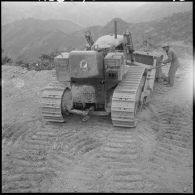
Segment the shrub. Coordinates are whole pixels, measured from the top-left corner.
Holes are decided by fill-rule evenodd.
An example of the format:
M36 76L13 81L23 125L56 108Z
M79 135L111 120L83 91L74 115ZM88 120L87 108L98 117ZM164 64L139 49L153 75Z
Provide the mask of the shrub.
M5 65L7 63L11 63L12 61L13 60L9 57L5 55L5 56L2 57L2 65Z

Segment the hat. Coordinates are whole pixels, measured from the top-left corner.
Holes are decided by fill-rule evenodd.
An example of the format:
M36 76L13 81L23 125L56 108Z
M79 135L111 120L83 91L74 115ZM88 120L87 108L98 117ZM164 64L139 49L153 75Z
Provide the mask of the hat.
M162 46L162 48L167 47L169 47L169 43L167 41L166 43L162 44L161 48Z

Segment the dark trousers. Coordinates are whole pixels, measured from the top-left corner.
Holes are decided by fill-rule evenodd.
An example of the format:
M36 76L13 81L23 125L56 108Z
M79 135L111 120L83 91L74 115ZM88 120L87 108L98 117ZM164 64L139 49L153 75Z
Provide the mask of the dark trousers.
M171 64L168 74L168 82L170 85L171 86L175 85L174 84L175 73L176 73L178 67L177 64L173 63L174 64Z

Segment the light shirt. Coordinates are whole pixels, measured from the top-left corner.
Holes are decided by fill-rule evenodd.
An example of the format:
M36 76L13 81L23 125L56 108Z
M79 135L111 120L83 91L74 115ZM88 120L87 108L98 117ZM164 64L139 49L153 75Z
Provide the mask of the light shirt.
M175 66L179 66L179 64L178 59L175 52L172 48L169 48L168 52L166 52L168 56L168 59L167 59L163 61L164 64L169 63L177 65Z

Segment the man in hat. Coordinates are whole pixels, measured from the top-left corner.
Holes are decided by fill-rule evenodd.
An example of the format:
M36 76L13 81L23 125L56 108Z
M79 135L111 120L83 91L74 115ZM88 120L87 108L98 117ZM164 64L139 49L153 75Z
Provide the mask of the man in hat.
M168 57L168 58L161 63L164 64L171 63L170 68L168 73L168 77L167 82L168 80L167 86L171 86L172 87L174 83L175 74L177 70L177 69L179 66L179 62L176 54L174 50L171 48L170 47L168 43L165 43L162 45L163 51L164 49Z

